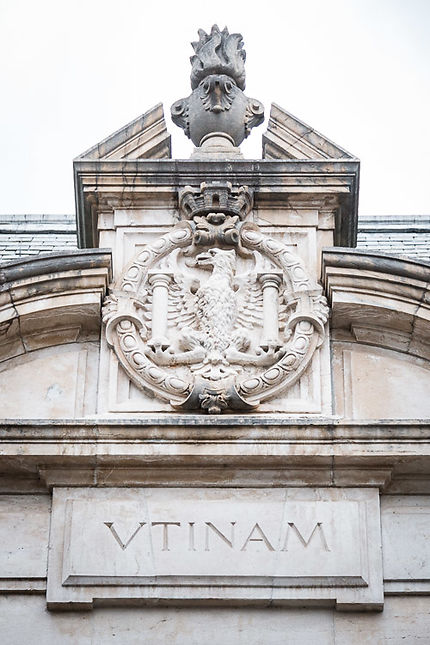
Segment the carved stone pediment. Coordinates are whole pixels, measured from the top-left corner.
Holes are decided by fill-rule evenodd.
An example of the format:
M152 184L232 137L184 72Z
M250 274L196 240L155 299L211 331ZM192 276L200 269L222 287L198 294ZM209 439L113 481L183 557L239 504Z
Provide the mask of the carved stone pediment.
M262 138L263 148L263 159L325 160L329 159L356 160L353 155L333 142L310 126L288 112L284 108L272 103L267 129Z
M120 280L112 288L104 306L107 341L114 350L120 363L135 384L156 396L169 401L174 408L207 410L211 414L233 409L250 410L294 384L307 368L316 349L322 342L328 311L321 287L310 278L302 261L281 241L264 234L260 228L246 219L252 206L252 193L244 186L234 192L230 183L203 183L198 191L187 186L179 195L181 221L171 230L143 248L125 270Z
M159 103L149 110L77 157L75 161L117 161L143 159L171 159L171 137L167 130L164 116L163 105Z

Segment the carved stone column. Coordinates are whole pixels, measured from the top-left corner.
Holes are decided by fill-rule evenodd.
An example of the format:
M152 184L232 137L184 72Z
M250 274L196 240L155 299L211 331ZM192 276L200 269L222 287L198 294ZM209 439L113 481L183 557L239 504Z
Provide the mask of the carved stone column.
M152 337L149 344L152 346L158 345L163 350L170 346L167 336L168 316L168 293L169 285L173 277L171 273L156 272L150 275L148 281L152 288Z
M275 346L275 350L281 346L279 339L279 288L282 282L282 278L281 274L275 273L259 274L258 278L262 286L263 294L263 339L260 346L265 350Z

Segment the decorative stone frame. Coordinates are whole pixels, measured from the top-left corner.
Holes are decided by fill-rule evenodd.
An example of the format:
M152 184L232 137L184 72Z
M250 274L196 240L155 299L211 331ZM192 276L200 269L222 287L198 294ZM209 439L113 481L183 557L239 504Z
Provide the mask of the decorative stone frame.
M224 409L235 409L248 410L256 408L261 402L276 396L299 379L309 365L315 351L322 344L328 311L321 287L311 280L301 259L279 240L266 236L255 224L245 222L237 224L239 248L249 251L257 251L280 269L288 288L289 301L295 308L286 325L290 335L285 352L281 359L260 373L256 371L255 375L238 378L223 388L214 388L213 384L203 379L196 379L191 382L157 366L145 355L143 338L146 334L145 322L139 314L142 305L138 293L149 278L156 264L175 250L190 248L194 241L195 225L192 221L181 221L170 231L145 247L126 268L117 287L113 288L105 304L104 315L107 343L113 348L120 363L132 381L140 388L148 390L154 395L170 402L173 407L181 409L207 409L211 412L218 412Z

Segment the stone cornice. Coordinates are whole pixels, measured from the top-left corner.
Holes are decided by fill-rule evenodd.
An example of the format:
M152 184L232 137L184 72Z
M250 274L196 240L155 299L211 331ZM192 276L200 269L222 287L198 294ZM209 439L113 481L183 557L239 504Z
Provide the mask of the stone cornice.
M78 271L92 269L107 269L110 273L111 267L111 253L110 249L93 249L66 250L59 252L41 254L36 257L26 257L7 262L0 265L0 292L8 289L10 284L30 278L50 274L57 274L68 271ZM109 279L112 277L109 272Z
M327 248L323 250L323 273L327 274L329 267L338 267L349 269L372 271L376 271L382 274L390 274L420 280L426 283L430 281L430 262L426 262L410 259L401 258L393 255L377 252L368 251L355 248Z
M18 356L32 350L81 339L98 338L101 321L101 303L112 275L111 266L111 252L100 248L41 255L35 258L22 259L4 264L0 266L0 361Z
M133 439L146 437L150 440L166 438L166 433L172 432L172 438L183 431L191 440L195 442L194 434L201 438L225 439L229 437L234 441L243 436L251 442L260 437L272 438L278 440L288 436L307 442L322 437L332 440L343 438L359 440L397 438L412 439L430 439L430 421L426 419L380 419L346 420L336 417L299 416L268 414L200 415L163 413L154 415L147 413L136 418L101 418L97 417L79 418L35 419L28 418L16 419L0 419L0 438L11 438L15 435L21 438L27 433L38 433L41 438L63 437L66 441L76 437L99 438L104 436L129 438Z
M130 486L185 485L255 486L375 486L386 492L429 492L430 485L430 423L420 420L370 420L347 422L333 418L291 418L259 415L221 416L213 418L184 415L148 416L140 419L109 419L5 420L0 423L0 485L6 490L18 490L20 485L28 487L32 478L36 490L41 485L36 481L41 477L48 487L55 485Z
M159 200L177 198L177 190L188 185L198 188L209 176L214 180L228 180L236 186L246 185L255 190L256 207L262 203L266 206L272 202L279 204L279 199L285 204L289 197L303 195L337 198L336 219L336 244L354 247L356 239L359 172L359 162L355 160L284 160L280 161L264 160L195 161L190 160L140 160L98 161L76 160L74 164L76 204L79 242L82 247L96 246L96 215L103 210L103 196L116 197L118 208L136 208L136 200L156 193Z
M397 258L393 256L371 253L349 249L325 249L323 253L322 270L322 278L332 310L331 327L332 331L340 330L351 332L357 341L405 352L424 359L430 360L430 264Z

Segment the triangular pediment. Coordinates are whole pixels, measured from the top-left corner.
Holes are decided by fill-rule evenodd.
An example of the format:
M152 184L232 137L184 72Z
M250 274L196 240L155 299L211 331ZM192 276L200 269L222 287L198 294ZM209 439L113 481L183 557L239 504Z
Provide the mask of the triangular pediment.
M354 156L316 131L310 126L306 124L277 105L273 103L266 133L262 137L264 159L324 160L329 159L357 159Z
M78 157L77 160L104 160L167 159L171 158L171 137L167 130L164 117L163 106L159 103L151 109L88 150Z

